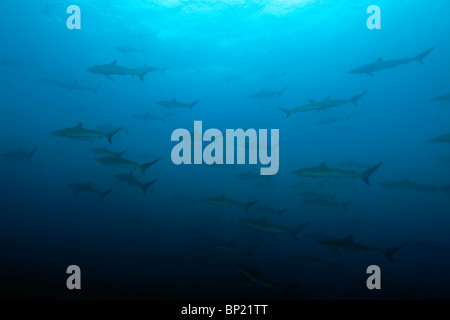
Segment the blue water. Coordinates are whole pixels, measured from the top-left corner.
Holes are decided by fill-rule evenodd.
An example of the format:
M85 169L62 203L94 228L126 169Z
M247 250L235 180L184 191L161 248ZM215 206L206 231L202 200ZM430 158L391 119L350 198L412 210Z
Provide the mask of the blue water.
M62 1L55 3L39 0L28 3L4 2L0 5L0 97L0 152L6 156L0 158L0 274L3 298L74 298L219 299L441 299L450 297L450 276L449 195L439 189L450 184L450 152L448 143L433 143L428 140L449 133L450 102L430 100L449 92L450 48L449 40L448 1L354 1L350 0L242 1ZM203 121L203 129L280 129L279 170L275 176L240 179L236 176L249 171L258 174L261 165L173 165L171 133L180 127L192 131L195 121ZM324 160L331 169L350 159L372 166L383 160L383 164L370 178L370 187L361 180L300 177L290 172L319 165ZM133 169L133 176L143 183L158 179L144 194L138 187L116 182L115 175L129 173L130 169L101 165L92 149L106 147L115 152L126 150L123 157L140 164L160 159L143 174ZM415 62L368 74L351 74L347 71L375 61L380 55L385 60L414 57L435 46L422 65ZM137 76L111 75L114 81L86 69L116 61L119 66L167 68L163 73L158 68L146 74L142 83ZM290 110L314 100L347 99L367 90L356 106L350 103L317 112L300 112L287 117L277 107ZM108 133L122 127L109 144L106 138L78 140L52 135L54 131L75 126L81 122L85 128ZM275 236L246 227L241 220L265 217L269 222L289 229L310 222L295 239L287 232ZM335 250L322 244L325 239L351 236L357 243L380 250L376 252ZM211 205L204 200L226 193L226 197L242 203L257 201L246 213L242 208ZM66 289L67 266L80 266L82 290L75 292ZM81 8L81 30L68 30L66 7L74 4ZM368 30L366 7L374 4L381 8L381 30ZM368 265L381 267L381 290L369 290L366 286ZM432 186L431 190L385 188L381 183L406 179L415 183ZM270 289L245 277L239 266L259 270L260 275L275 285ZM112 190L101 202L100 196L72 190L68 185L89 183L100 192ZM186 104L201 100L193 108L167 109L155 102L175 99ZM276 91L289 87L281 95L259 100L246 97L261 90ZM98 91L66 90L57 81L74 81ZM225 250L218 245L231 241L238 247L259 246L252 252ZM390 262L381 250L404 244ZM168 120L142 120L133 116L148 112ZM37 148L31 157L7 155L21 147L26 153ZM128 46L141 51L124 53L113 49L118 46ZM297 283L284 297L278 288ZM286 211L281 214L262 212L263 207ZM329 125L319 123L332 117L342 119ZM295 259L307 255L314 263ZM368 168L339 168L361 172ZM338 204L352 200L345 210Z

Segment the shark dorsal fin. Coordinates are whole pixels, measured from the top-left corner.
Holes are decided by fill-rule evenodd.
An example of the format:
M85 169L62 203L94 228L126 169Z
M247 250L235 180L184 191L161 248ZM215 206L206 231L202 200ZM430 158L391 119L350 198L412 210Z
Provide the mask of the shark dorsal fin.
M331 98L331 96L328 96L326 99L326 101L329 101Z
M80 123L75 126L75 128L82 128L82 124L83 125L81 121Z
M318 167L321 168L326 168L327 166L325 161L321 163L320 163Z
M314 104L315 102L315 100L311 99L309 100L309 104Z
M376 60L376 62L380 62L384 60L383 59L381 56Z
M267 222L266 216L262 216L260 219L261 222Z
M232 246L233 244L233 240L230 240L228 244L228 245Z
M111 62L111 65L116 65L117 64L117 60L115 60Z
M172 102L176 102L176 98L174 98L173 97Z
M132 171L130 171L129 174L129 176L132 176Z
M91 182L87 182L86 185L88 187L92 186L91 185Z
M407 182L409 183L410 182L410 178L407 177L402 181Z
M349 243L354 243L353 237L354 236L351 235L347 236L345 239L344 237L344 242Z
M220 195L220 198L225 199L226 198L226 194L224 193Z

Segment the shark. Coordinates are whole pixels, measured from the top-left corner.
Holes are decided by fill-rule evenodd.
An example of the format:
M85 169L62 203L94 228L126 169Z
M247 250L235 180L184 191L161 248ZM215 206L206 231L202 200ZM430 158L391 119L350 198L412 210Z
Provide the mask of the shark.
M318 165L320 166L301 169L291 172L293 174L298 175L303 177L322 178L352 178L350 179L361 178L367 185L371 186L370 185L369 177L384 163L381 160L378 164L367 170L362 172L349 171L333 168L329 168L325 161Z
M282 93L288 89L288 87L286 87L278 91L269 91L265 89L263 89L257 92L247 95L247 98L255 99L259 100L271 98L276 97L281 97Z
M125 127L120 127L116 125L115 126L112 122L108 122L97 126L94 128L97 130L105 132L111 132L119 128L121 128L120 132L127 133L129 128Z
M430 139L429 142L440 143L450 143L450 133L449 133L447 134L446 134Z
M284 298L292 289L298 286L298 282L285 286L281 286L274 283L270 281L261 275L260 271L256 268L251 268L239 265L236 265L238 270L245 278L247 280L262 287L274 290L281 292Z
M241 223L255 230L256 230L271 234L273 236L280 234L290 234L293 238L293 239L297 240L297 234L305 228L309 223L309 222L293 228L289 228L281 226L276 225L268 222L265 215L259 219L241 219Z
M280 110L286 115L286 118L289 118L291 114L302 112L315 111L319 111L338 106L343 105L350 103L354 104L355 106L358 105L358 100L362 98L368 91L367 90L349 99L339 99L333 100L330 96L325 99L321 101L317 101L310 99L308 104L302 105L290 110L279 107L276 107Z
M144 68L140 67L133 69L121 66L117 64L117 60L113 60L110 64L99 65L95 65L87 69L89 72L103 75L109 79L115 81L110 75L123 75L138 76L142 83L144 81L144 76L149 72L153 70L153 68Z
M437 101L450 101L450 93L446 94L445 94L438 96L434 97L430 100Z
M146 192L149 187L159 179L155 179L149 182L145 183L140 182L138 179L133 176L133 172L131 171L127 174L121 174L115 175L116 181L116 183L123 183L140 188L145 196Z
M356 113L351 113L350 115L343 117L330 117L318 122L319 125L330 125L335 123L340 122L351 119Z
M7 66L5 67L10 67L20 69L24 66L24 64L23 62L8 58L4 57L0 57L0 65Z
M210 204L214 205L219 206L233 207L244 208L246 214L248 214L248 211L250 207L254 205L258 201L253 201L248 203L244 203L228 198L225 193L224 193L219 196L210 197L203 199L204 202Z
M79 140L88 140L102 138L106 138L110 144L112 143L111 139L115 134L121 130L121 127L109 133L106 133L99 131L83 128L82 122L74 127L66 128L55 131L50 134L55 136L69 138Z
M229 242L224 243L220 243L216 244L216 247L223 250L229 251L240 252L244 252L251 256L253 255L253 251L257 249L259 246L258 244L248 248L249 247L244 247L235 245L231 239Z
M349 71L348 73L353 74L366 74L372 77L374 72L397 67L401 65L408 64L411 62L415 61L422 64L424 59L429 53L433 51L435 47L434 47L416 56L411 58L407 58L390 60L384 60L380 56L375 62L367 64Z
M348 206L351 202L351 200L349 200L345 202L340 202L325 198L310 198L312 199L307 199L303 201L302 202L308 205L318 206L329 207L336 207L341 208L345 211L346 211Z
M65 80L59 79L50 78L46 79L42 79L38 81L45 84L54 85L63 88L71 92L74 90L83 91L85 91L97 93L98 90L101 86L101 84L95 87L88 86L83 84L81 84L76 80Z
M29 152L24 150L25 149L21 148L7 152L3 154L3 157L10 159L30 160L34 154L37 150L37 146L30 151Z
M275 214L280 216L287 210L285 209L279 209L281 210L275 209L267 205L263 205L265 206L259 206L255 208L258 212L265 214Z
M159 105L166 107L167 109L176 108L188 108L192 111L192 107L197 104L201 100L197 100L191 103L186 103L178 102L175 97L174 99L167 101L157 101L156 103Z
M81 192L94 195L100 196L100 200L103 201L104 197L109 194L112 190L113 189L110 189L104 192L101 192L96 189L95 189L92 187L90 182L86 182L88 183L80 184L69 184L68 186L75 191L75 193Z
M447 196L450 189L450 186L448 185L441 187L417 183L412 181L408 178L406 178L402 180L392 181L388 181L379 183L379 185L388 188L404 190L428 191L440 191L445 195Z
M337 238L323 237L317 241L320 244L333 249L340 255L344 251L358 252L369 253L383 253L388 260L392 262L394 261L393 256L397 252L408 244L403 244L383 250L378 248L368 246L355 242L352 235L350 235L341 239Z
M102 148L92 148L91 150L94 154L106 156L121 156L127 152L127 150L119 151L121 152L116 152L109 150L106 146Z
M438 190L438 188L434 186L417 183L412 181L408 178L404 178L403 180L389 181L379 183L379 185L385 187L389 188L407 190L428 191L434 191Z
M133 115L133 117L141 120L146 120L161 121L166 122L166 121L169 116L169 114L163 117L154 115L149 112L145 112L147 113L137 114Z
M157 159L147 163L139 164L137 163L124 158L120 155L119 156L115 155L116 156L110 156L98 158L95 160L104 165L124 168L139 169L144 177L145 174L145 170L159 161L159 159Z
M132 71L139 74L140 73L147 73L155 71L160 71L161 74L165 74L163 73L168 69L170 68L166 67L160 67L144 65L142 66L131 69L134 70Z

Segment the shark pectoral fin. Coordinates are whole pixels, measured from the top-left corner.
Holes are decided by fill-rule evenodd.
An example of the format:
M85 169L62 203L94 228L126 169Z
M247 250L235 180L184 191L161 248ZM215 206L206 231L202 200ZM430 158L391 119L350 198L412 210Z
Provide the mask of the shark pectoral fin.
M380 62L384 60L383 59L381 56L376 60L376 62Z
M110 63L112 65L116 65L117 64L117 60L115 60Z
M113 81L116 81L110 76L108 75L110 74L104 74L104 76Z
M75 126L75 128L82 128L82 124L83 125L81 121L80 123Z
M371 72L366 72L367 75L372 76L373 76L373 73Z

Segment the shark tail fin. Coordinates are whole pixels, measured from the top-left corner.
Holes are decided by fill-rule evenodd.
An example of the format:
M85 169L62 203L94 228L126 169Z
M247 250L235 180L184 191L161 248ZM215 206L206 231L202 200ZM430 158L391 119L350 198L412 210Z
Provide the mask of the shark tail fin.
M147 71L144 71L138 74L139 78L143 84L144 81L144 79L145 75L149 72L149 70L145 70Z
M168 67L164 67L160 69L161 74L165 74L163 73L168 69L170 69Z
M365 91L358 95L354 96L351 100L351 101L354 105L358 105L357 103L359 99L365 95L368 91L367 89L366 91Z
M112 141L111 140L114 135L122 129L123 128L119 128L115 130L108 134L106 134L106 137L111 145Z
M113 190L111 189L110 189L106 191L101 194L101 202L103 202L103 199Z
M155 179L147 183L142 184L142 190L144 195L146 195L146 192L149 187L159 179Z
M296 281L295 283L288 285L282 288L282 291L283 297L286 297L289 292L293 289L298 286L298 284Z
M253 251L257 249L259 246L259 244L258 244L254 246L249 249L248 252L249 256L252 256L253 255Z
M296 240L297 240L297 233L298 233L304 229L309 223L310 222L306 222L306 223L302 225L291 229L290 232L291 236Z
M28 155L28 157L30 160L35 152L36 152L37 148L36 146Z
M160 160L158 159L155 160L147 163L142 164L140 167L142 175L145 175L145 171L146 169L154 164Z
M353 200L350 200L346 201L344 204L343 202L342 208L345 212L346 211L348 206L352 201Z
M289 118L290 114L291 116L291 111L286 109L284 109L280 107L277 106L277 108L286 114L286 118Z
M278 92L278 96L281 97L282 93L288 89L288 87L286 87L284 88L279 91Z
M242 206L244 209L246 214L248 214L248 211L250 207L257 203L257 201L253 201L248 203L242 205Z
M416 61L421 64L424 64L423 60L430 52L434 50L435 47L432 47L432 48L424 52L413 58L414 61Z
M361 179L363 179L366 184L370 186L370 182L369 179L370 177L383 163L381 160L378 164L371 168L365 171L360 174Z
M389 261L394 262L393 255L397 252L402 248L406 246L408 244L402 244L394 247L388 248L384 251L384 254Z
M189 109L192 110L192 107L198 103L199 101L200 103L200 100L196 100L198 101L195 101L190 104L189 105Z

